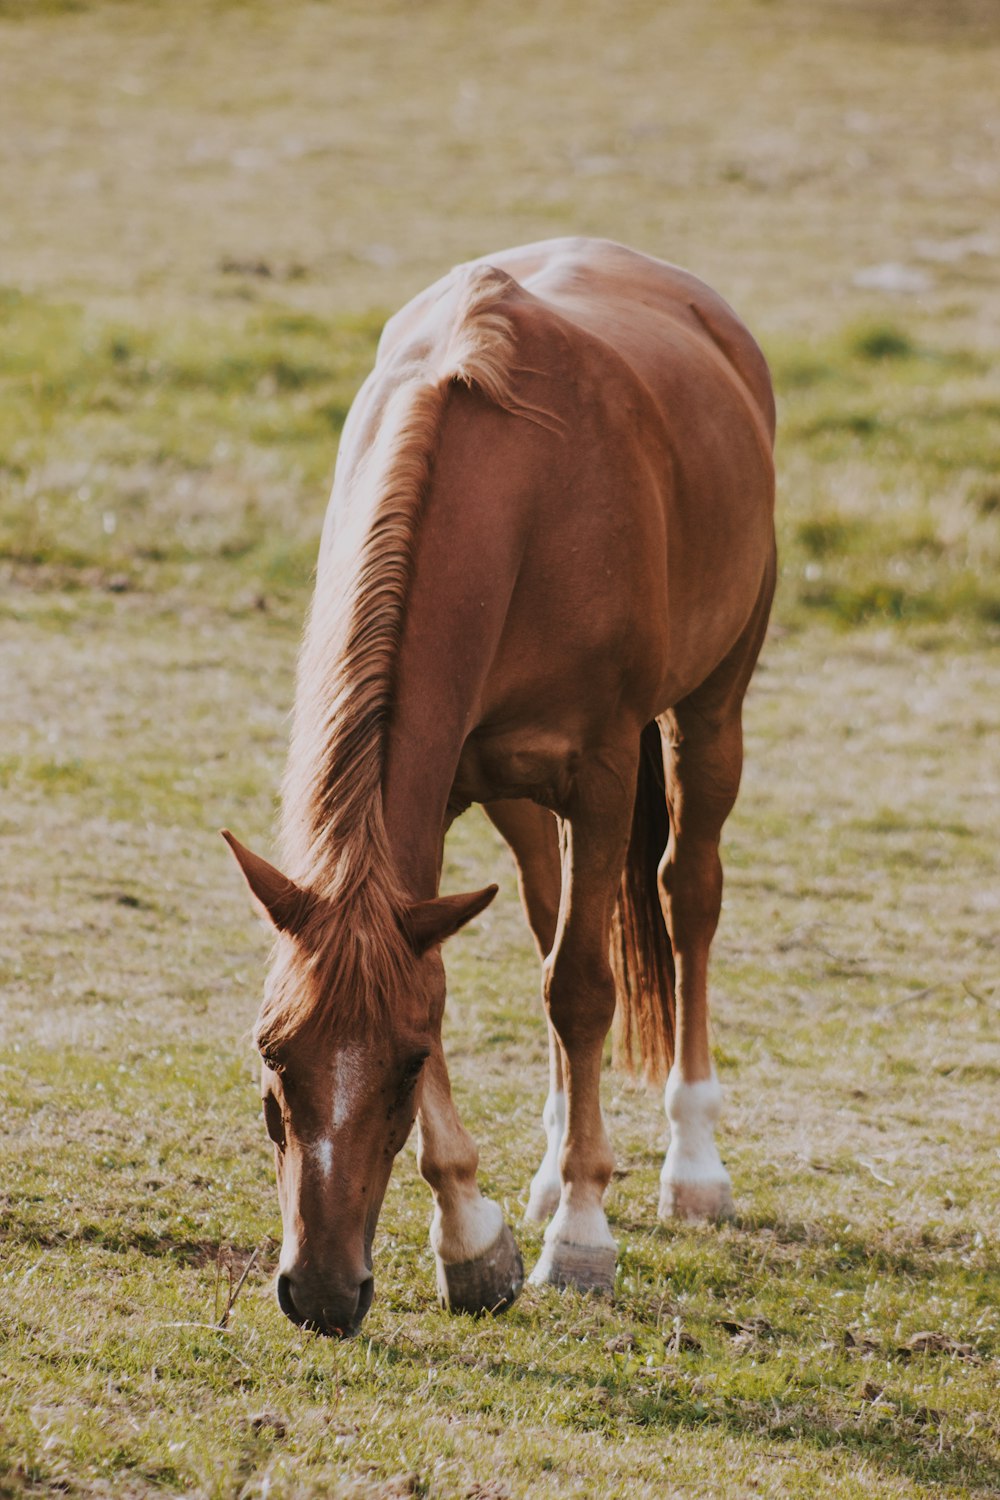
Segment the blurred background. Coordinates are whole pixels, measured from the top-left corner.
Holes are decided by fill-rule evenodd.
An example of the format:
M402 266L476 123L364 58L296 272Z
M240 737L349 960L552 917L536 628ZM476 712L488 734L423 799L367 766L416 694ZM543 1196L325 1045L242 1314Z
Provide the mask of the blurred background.
M3 311L0 549L20 582L78 585L95 566L121 588L169 584L157 562L209 562L221 547L255 553L266 584L280 590L311 549L340 423L383 316L453 263L519 242L574 232L613 237L694 270L732 301L771 354L782 400L782 618L808 609L838 618L999 619L996 352L1000 314L1000 15L992 0L696 0L510 4L193 0L0 0L0 282Z
M1000 15L998 0L152 0L0 0L0 1275L0 1493L147 1496L553 1497L995 1495L998 1469L997 1056L1000 800ZM250 1041L268 947L217 828L269 854L297 650L341 425L387 315L454 263L523 241L574 233L608 236L688 267L731 301L764 345L778 387L780 582L771 635L748 697L745 789L725 832L726 903L713 954L714 1055L727 1092L720 1139L740 1218L719 1230L658 1226L654 1216L666 1128L659 1102L609 1074L604 1105L619 1164L607 1201L622 1258L613 1303L527 1292L504 1321L449 1320L436 1310L426 1191L407 1152L395 1172L376 1243L379 1294L362 1339L344 1347L305 1337L279 1314L270 1289L280 1225ZM501 898L448 947L447 1042L459 1105L483 1152L482 1176L534 1261L540 1233L523 1221L524 1190L539 1159L547 1058L537 970L504 847L474 810L448 836L444 890L501 882Z

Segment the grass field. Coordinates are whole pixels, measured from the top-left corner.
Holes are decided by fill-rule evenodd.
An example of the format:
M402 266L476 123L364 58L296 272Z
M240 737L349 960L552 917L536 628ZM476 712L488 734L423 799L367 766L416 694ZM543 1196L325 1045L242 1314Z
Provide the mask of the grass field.
M510 4L283 4L139 0L0 0L0 1280L0 1495L275 1497L837 1496L1000 1495L1000 1048L1000 462L1000 118L995 107L1000 28L991 0L750 0ZM605 1106L619 1165L607 1208L622 1254L613 1300L529 1290L502 1321L450 1319L435 1307L426 1192L407 1149L399 1161L376 1240L377 1299L360 1340L337 1346L294 1330L270 1294L280 1224L249 1039L267 946L216 830L224 824L266 851L285 744L292 669L338 433L385 314L449 263L500 245L575 230L607 234L689 265L737 303L771 356L779 392L782 574L775 624L748 706L748 769L727 834L727 897L714 966L716 1058L727 1093L721 1148L734 1179L738 1219L722 1229L663 1229L654 1216L665 1131L657 1099L609 1074ZM447 889L501 880L501 900L450 946L448 1037L461 1107L482 1148L484 1177L533 1259L541 1240L520 1218L540 1146L545 1067L536 973L503 847L475 812L449 842Z

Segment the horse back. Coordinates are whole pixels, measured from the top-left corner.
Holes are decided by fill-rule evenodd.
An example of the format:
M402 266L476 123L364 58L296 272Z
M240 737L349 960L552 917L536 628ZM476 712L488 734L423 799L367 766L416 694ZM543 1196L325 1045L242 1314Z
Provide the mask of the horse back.
M504 272L539 301L616 346L627 338L630 356L641 366L647 365L658 341L650 321L685 328L698 340L712 344L742 384L773 445L775 426L774 396L766 360L752 335L725 300L698 277L676 266L610 241L575 237L545 241L492 254L468 265L494 267ZM379 355L384 361L419 338L432 339L435 321L447 313L448 293L454 288L456 271L452 271L421 293L389 320L380 339Z
M733 648L756 610L773 559L773 401L763 356L726 304L686 272L604 242L558 241L490 257L470 270L495 279L493 306L513 330L510 399L504 408L470 381L451 380L416 542L403 646L450 663L450 688L480 724L514 723L545 704L547 716L582 743L615 705L643 723L704 681ZM386 326L363 420L375 422L386 391L421 367L443 369L467 267L420 295Z

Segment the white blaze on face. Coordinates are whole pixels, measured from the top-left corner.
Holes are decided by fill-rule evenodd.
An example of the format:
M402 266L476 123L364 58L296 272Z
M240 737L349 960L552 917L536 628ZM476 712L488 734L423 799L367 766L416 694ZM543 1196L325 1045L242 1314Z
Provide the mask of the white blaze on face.
M363 1061L365 1056L364 1049L351 1045L338 1050L334 1058L332 1070L332 1124L334 1131L340 1128L350 1117L359 1102L364 1081Z
M335 1055L332 1066L331 1107L331 1134L315 1139L309 1148L313 1160L324 1178L329 1178L333 1170L334 1136L350 1117L360 1098L364 1077L362 1062L365 1054L360 1047L349 1046L339 1050Z
M328 1178L332 1172L333 1160L333 1144L331 1139L324 1137L314 1142L311 1148L314 1160L323 1176Z

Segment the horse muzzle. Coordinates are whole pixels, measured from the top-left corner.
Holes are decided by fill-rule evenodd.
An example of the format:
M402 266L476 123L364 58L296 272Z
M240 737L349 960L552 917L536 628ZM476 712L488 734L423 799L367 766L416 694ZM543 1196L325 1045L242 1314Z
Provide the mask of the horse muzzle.
M276 1284L276 1297L281 1311L296 1325L329 1337L350 1338L357 1334L373 1300L374 1292L374 1277L368 1272L350 1284L315 1287L305 1278L296 1278L294 1272L279 1272Z

